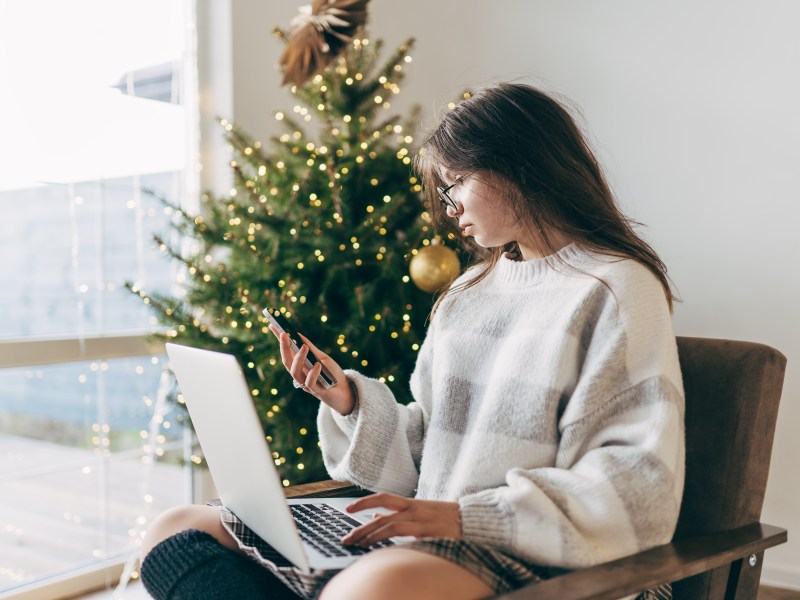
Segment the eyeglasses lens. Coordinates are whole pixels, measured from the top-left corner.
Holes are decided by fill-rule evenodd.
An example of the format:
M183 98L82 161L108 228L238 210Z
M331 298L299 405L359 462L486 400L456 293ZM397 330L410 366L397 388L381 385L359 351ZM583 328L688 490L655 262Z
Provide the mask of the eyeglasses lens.
M441 204L446 208L450 207L457 211L458 208L454 201L449 197L448 191L451 186L448 186L448 188L437 187L437 190Z

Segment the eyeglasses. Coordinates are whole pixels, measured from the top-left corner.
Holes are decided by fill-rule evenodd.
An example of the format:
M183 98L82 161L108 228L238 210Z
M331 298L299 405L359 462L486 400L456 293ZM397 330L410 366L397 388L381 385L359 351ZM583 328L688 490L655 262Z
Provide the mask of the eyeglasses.
M452 208L457 212L460 210L454 200L450 197L449 192L452 188L462 182L468 177L472 175L472 173L469 174L458 178L453 183L446 187L441 187L437 186L437 190L441 204L442 204L446 210L448 207Z

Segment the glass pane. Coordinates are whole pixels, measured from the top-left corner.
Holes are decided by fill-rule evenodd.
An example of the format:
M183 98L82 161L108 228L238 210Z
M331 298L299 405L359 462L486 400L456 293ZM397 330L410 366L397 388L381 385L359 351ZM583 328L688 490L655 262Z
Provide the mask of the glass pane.
M166 234L170 213L156 196L178 205L196 188L197 168L187 157L196 157L196 91L187 84L194 80L193 0L72 0L27 0L0 4L0 113L5 116L0 134L0 244L5 285L0 288L0 364L12 349L9 339L62 338L148 333L157 324L145 305L124 287L128 280L149 291L175 292L176 273L153 241L153 235ZM0 370L0 595L17 586L119 556L126 559L137 552L137 542L150 519L169 506L191 501L186 465L191 456L177 409L160 402L164 357L146 357Z
M180 422L182 410L157 399L164 358L141 358L69 364L43 368L0 370L0 498L0 593L32 580L115 556L129 556L149 521L166 508L189 501L184 455L184 432Z
M147 191L153 191L177 204L198 173L187 167L187 156L194 156L192 128L195 101L197 95L184 87L194 54L186 34L192 13L189 1L125 0L111 3L103 0L0 2L0 114L5 115L0 140L0 247L6 280L15 282L0 290L0 338L31 336L77 336L124 331L147 331L152 324L140 301L124 289L125 281L135 281L151 292L162 288L175 278L169 261L160 256L151 236L164 230L169 216Z
M153 196L174 197L179 189L179 173L163 173L98 182L88 182L0 192L0 207L14 207L13 226L0 240L0 253L15 285L0 286L0 337L63 336L152 330L153 317L140 299L125 288L125 281L135 281L149 291L168 291L175 279L172 267L153 242L153 234L168 235L169 211Z

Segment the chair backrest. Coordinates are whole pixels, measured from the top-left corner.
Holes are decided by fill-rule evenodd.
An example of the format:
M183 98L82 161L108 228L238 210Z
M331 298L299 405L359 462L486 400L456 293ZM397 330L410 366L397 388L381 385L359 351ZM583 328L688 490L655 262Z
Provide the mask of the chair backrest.
M769 346L750 342L697 338L677 337L678 349L686 396L686 485L675 539L733 528L760 520L767 481L774 434L786 363L785 356ZM675 598L695 598L718 597L717 591L724 588L724 572L691 578L674 586Z

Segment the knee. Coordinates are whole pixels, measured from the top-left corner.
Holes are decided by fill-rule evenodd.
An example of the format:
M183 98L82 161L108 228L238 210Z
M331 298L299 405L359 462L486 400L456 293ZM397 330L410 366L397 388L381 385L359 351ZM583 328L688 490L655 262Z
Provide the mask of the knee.
M411 598L418 600L448 598L470 600L491 597L493 593L489 586L473 574L442 558L411 550L396 548L390 548L369 553L335 576L324 588L320 596L321 600L397 600Z
M181 531L194 528L193 523L194 511L192 506L178 506L167 510L156 517L148 527L144 536L140 552L142 560L157 544Z
M188 505L175 507L169 509L155 518L148 528L143 539L140 554L142 562L151 549L168 538L182 531L193 529L204 531L212 535L225 545L229 546L230 542L223 537L224 528L220 524L218 510L207 506Z
M373 600L377 598L388 600L393 597L392 592L398 589L398 585L402 586L404 577L402 565L395 563L374 560L371 556L365 556L335 576L326 584L319 597L320 600Z
M320 600L373 600L377 598L384 600L392 600L398 598L425 598L425 594L410 583L416 579L419 574L415 572L414 561L396 552L385 552L377 551L363 557L335 576L324 588L320 596Z

